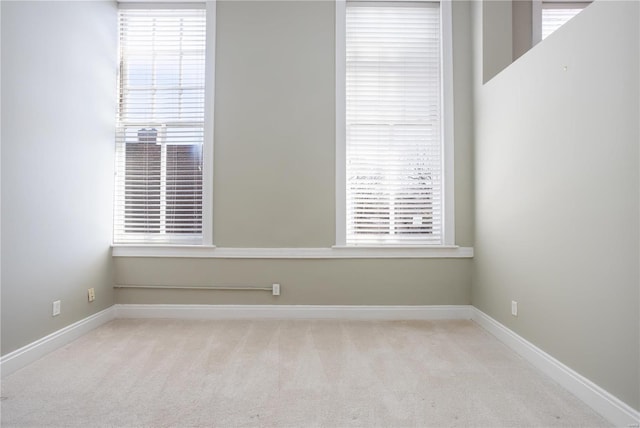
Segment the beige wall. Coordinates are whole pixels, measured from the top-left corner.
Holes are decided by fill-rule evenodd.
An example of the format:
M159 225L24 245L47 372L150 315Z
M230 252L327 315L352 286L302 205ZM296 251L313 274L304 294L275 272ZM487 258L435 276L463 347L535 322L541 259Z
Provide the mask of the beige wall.
M1 30L2 94L2 168L1 259L2 305L1 353L5 354L114 304L112 265L109 248L111 236L116 52L116 6L111 2L2 2ZM52 318L52 303L55 299L62 301L62 314ZM86 295L88 287L96 288L97 301L89 304Z
M512 30L513 38L512 42L513 60L515 60L528 51L532 46L532 0L512 0Z
M217 8L214 199L214 244L223 247L329 247L335 244L335 3L326 1L245 1L239 2L219 1ZM469 304L471 259L393 260L213 260L116 258L116 284L212 285L223 284L282 284L282 297L274 298L266 293L191 292L154 290L140 291L117 291L118 303L213 303L344 304ZM455 57L456 230L458 245L472 245L472 133L469 7L467 3L454 3Z
M497 0L484 0L480 2L482 10L481 18L482 20L481 31L479 34L479 40L481 40L483 56L482 55L483 82L487 82L509 65L513 59L513 45L512 22L513 14L511 1Z
M596 2L483 86L481 74L476 76L475 122L476 126L476 236L472 304L633 407L640 409L639 228L639 65L638 2L609 1ZM519 317L510 315L511 300L519 301ZM474 23L482 22L479 9L475 7Z
M116 283L159 285L169 284L206 285L210 284L241 285L251 284L269 286L273 283L281 283L281 296L275 297L266 291L247 291L123 290L118 290L118 302L125 303L218 304L301 304L324 305L427 305L470 304L471 260L272 260L225 260L187 259L160 262L153 259L138 259L116 259Z
M334 163L335 127L333 2L241 2L221 1L217 7L214 197L214 244L224 247L328 247L334 244L335 201L334 192Z

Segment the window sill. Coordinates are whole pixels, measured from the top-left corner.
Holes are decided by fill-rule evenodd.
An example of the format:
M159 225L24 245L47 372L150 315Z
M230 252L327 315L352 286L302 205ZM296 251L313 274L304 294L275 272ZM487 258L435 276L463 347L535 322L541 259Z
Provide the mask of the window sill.
M444 246L398 247L357 247L335 246L331 248L240 248L205 246L167 245L112 245L112 257L195 258L247 259L368 259L391 258L473 258L474 252L472 247Z

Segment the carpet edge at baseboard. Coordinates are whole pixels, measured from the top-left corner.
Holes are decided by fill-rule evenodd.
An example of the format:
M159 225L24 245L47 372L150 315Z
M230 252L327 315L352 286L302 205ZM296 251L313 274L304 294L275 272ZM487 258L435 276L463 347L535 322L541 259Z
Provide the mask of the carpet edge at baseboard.
M112 320L116 317L115 304L101 311L80 320L54 332L18 349L0 357L0 376L4 377L35 361L49 353L58 349L98 327Z
M472 320L497 338L511 349L559 384L584 402L595 411L616 426L631 427L638 427L640 422L640 413L604 389L548 354L507 327L497 321L477 308L472 307Z

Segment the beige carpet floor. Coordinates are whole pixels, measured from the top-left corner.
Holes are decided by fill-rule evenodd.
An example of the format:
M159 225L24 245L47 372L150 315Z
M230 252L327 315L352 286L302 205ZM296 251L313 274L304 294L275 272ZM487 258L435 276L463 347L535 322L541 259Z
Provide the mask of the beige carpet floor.
M527 363L472 321L275 321L114 320L2 380L1 423L2 427L436 427L593 427L610 425L587 406Z

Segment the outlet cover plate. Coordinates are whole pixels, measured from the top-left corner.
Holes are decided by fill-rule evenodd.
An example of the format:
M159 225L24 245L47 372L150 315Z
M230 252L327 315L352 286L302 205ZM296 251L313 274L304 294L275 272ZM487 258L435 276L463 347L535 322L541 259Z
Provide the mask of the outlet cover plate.
M52 315L55 316L59 315L61 311L61 301L59 300L55 301L54 301L52 305Z

